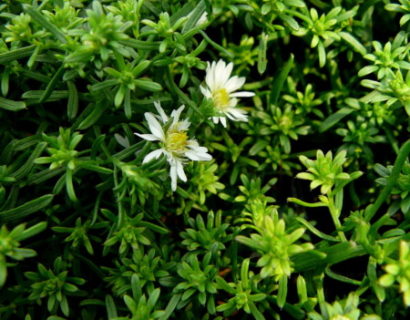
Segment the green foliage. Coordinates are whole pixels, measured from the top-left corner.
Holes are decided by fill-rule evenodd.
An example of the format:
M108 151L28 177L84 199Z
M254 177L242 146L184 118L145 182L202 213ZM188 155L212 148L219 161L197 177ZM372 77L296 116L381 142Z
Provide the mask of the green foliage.
M260 275L263 279L269 276L274 277L277 281L284 276L289 277L293 270L291 263L291 257L298 253L313 249L313 245L309 243L299 244L294 243L302 236L305 230L303 228L299 228L290 233L286 232L284 220L278 218L278 212L275 209L271 215L267 215L255 221L255 226L258 233L251 234L249 238L242 236L237 236L236 239L240 242L251 247L262 254L257 263L257 266L262 267Z
M215 215L212 211L208 213L206 224L201 215L197 215L196 219L190 218L189 217L188 224L191 228L187 228L185 231L181 232L181 236L183 239L182 244L190 251L202 253L210 252L217 256L221 250L226 249L225 243L231 240L231 236L226 233L229 226L227 223L222 223L222 212L218 211Z
M403 300L405 305L408 306L410 305L410 292L409 288L410 280L409 273L410 275L409 250L409 244L402 240L400 243L399 257L399 261L392 261L385 266L386 273L379 279L379 283L384 287L388 287L392 286L395 281L399 283L400 290L403 295Z
M68 276L67 266L65 266L63 261L60 256L54 262L53 270L47 268L41 264L38 265L38 272L26 272L25 275L31 282L31 293L29 297L30 300L35 300L39 301L44 298L47 298L47 310L53 314L57 312L58 306L65 316L69 316L70 310L68 303L67 296L78 293L80 288L76 287L85 283L85 280L79 277L74 277Z
M227 319L331 319L388 320L409 318L410 295L409 290L410 173L409 156L410 75L410 1L406 0L180 0L159 1L137 0L3 0L0 9L0 319L162 320Z
M20 261L26 258L30 258L36 256L36 252L34 250L27 248L20 248L20 241L24 240L40 232L46 228L46 223L41 222L37 224L27 229L26 229L24 224L21 224L15 227L13 230L9 231L5 225L2 226L0 230L0 287L4 285L6 281L7 277L7 267L6 258L9 258Z
M216 267L210 263L212 255L210 254L206 254L200 263L197 256L195 254L187 255L187 258L178 265L177 270L178 275L183 279L174 289L174 292L178 293L182 293L181 300L177 308L181 308L191 301L190 297L195 296L197 301L204 306L206 305L207 311L211 314L215 314L215 300L214 296L217 292L215 278L217 271Z
M320 150L318 150L316 156L316 160L311 160L302 155L299 159L308 170L308 172L299 173L296 177L311 181L310 186L311 189L321 186L320 191L323 194L330 194L338 191L348 182L359 177L362 173L358 172L351 174L343 172L343 165L346 161L346 152L343 151L337 154L334 159L331 151L327 152L326 155Z
M243 309L247 314L252 314L257 320L266 319L258 309L255 303L262 301L266 299L266 294L262 293L253 293L253 278L249 278L249 259L245 259L242 263L240 273L240 281L236 283L228 283L221 277L216 278L218 285L224 290L234 296L227 301L228 302L222 304L217 307L217 311L222 312L227 315L232 314L236 310Z

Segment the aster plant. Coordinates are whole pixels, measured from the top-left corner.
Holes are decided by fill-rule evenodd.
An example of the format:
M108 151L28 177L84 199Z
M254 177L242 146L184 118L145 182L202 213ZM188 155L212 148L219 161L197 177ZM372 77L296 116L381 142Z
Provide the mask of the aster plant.
M173 110L170 117L166 115L159 102L155 102L154 105L159 115L155 115L149 112L145 113L145 118L151 132L150 134L144 134L134 133L138 136L148 141L159 141L161 147L151 152L144 157L143 164L152 160L157 159L162 155L165 155L170 166L170 173L172 190L175 191L177 187L177 180L178 178L185 182L188 181L182 166L188 159L194 161L210 161L212 157L208 152L207 148L199 146L198 142L193 139L189 139L187 133L190 123L188 120L180 120L180 116L185 106L182 106L176 110Z
M206 86L201 86L200 88L203 95L212 101L214 108L215 115L211 118L215 124L220 122L225 128L227 124L227 118L233 121L247 121L246 111L236 107L238 103L238 98L243 97L254 97L254 92L244 91L235 92L243 86L246 80L245 77L231 76L233 68L233 63L227 63L222 60L216 62L208 63L205 80Z
M81 0L2 0L0 6L0 320L74 320L217 320L228 319L394 320L409 319L410 146L409 135L410 95L409 0Z

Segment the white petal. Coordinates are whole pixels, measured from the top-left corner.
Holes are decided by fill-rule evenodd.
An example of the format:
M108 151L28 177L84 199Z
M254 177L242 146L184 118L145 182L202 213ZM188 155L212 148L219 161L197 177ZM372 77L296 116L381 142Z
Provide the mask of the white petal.
M218 88L218 84L217 82L218 76L219 64L220 66L219 61L218 62L214 62L214 66L212 72L212 78L213 88L216 89Z
M205 147L199 146L198 142L196 140L192 139L190 141L189 139L187 145L188 149L189 150L185 151L185 156L192 160L196 161L211 160L212 156L207 153L208 149Z
M136 135L140 137L145 140L150 141L156 141L161 140L161 138L156 136L152 134L145 134L133 133Z
M172 191L176 191L177 185L177 171L176 164L175 162L171 164L170 169L171 185Z
M217 87L225 87L226 84L232 72L233 67L233 63L230 63L226 65L223 62L223 66L222 68L220 64L220 68L221 69L217 70L216 79L216 83Z
M195 161L199 161L203 160L196 152L191 150L187 150L185 153L185 156L189 159Z
M207 16L208 18L208 13L206 12L204 12L201 16L199 20L197 21L196 26L199 26L207 22L208 22Z
M212 121L216 124L220 123L219 122L220 117L212 117Z
M207 98L211 98L212 96L211 92L207 89L201 86L200 85L200 90L203 95Z
M176 110L173 110L171 114L171 116L173 119L173 124L177 123L178 122L179 122L180 115L183 110L185 107L186 106L182 105Z
M247 121L248 119L246 113L247 112L243 110L238 108L229 108L226 113L229 118L235 121Z
M212 156L209 154L205 152L197 152L193 150L188 150L185 152L185 156L191 160L196 161L208 161L212 159Z
M226 129L227 125L226 117L220 117L220 121L222 125L223 125Z
M231 108L236 106L238 102L238 99L233 97L229 100L229 107Z
M215 62L212 62L210 65L208 61L208 66L206 70L206 74L205 81L208 87L212 90L213 90L214 86L214 76Z
M219 60L216 64L216 65L214 73L214 81L215 87L220 87L221 83L220 79L223 78L225 69L225 63L223 60Z
M145 112L145 117L148 123L150 130L154 136L160 137L160 140L164 140L165 138L163 130L160 124L153 114L147 112L146 114Z
M154 159L158 159L163 153L163 149L159 149L155 150L146 155L143 161L143 164L149 162Z
M174 161L174 157L173 157L172 153L169 152L164 149L163 148L163 153L166 157L168 162L169 162L170 165L172 165Z
M241 92L237 92L230 94L230 97L251 97L255 96L255 93L247 91L239 91Z
M177 125L177 130L180 131L187 131L191 123L188 120L184 119L184 120L179 122Z
M184 171L183 167L182 162L177 160L176 163L176 167L178 176L182 181L186 182L187 180L187 178Z
M159 101L154 101L154 105L161 118L163 123L166 123L168 121L168 117L165 113Z
M235 91L242 87L244 84L246 80L245 77L239 77L235 76L231 78L230 78L225 85L226 90L230 93Z

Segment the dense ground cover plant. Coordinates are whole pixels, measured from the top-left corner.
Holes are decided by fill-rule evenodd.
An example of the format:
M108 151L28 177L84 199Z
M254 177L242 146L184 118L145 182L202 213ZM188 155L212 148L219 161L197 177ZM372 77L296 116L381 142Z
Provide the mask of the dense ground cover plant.
M409 318L410 300L410 143L408 139L410 128L410 2L406 0L189 0L5 0L0 3L0 319L136 319L314 319L384 320Z

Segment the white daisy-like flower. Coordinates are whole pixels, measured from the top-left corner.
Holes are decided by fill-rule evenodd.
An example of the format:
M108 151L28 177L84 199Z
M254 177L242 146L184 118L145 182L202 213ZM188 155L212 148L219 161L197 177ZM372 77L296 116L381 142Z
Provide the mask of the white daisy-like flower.
M243 91L235 92L243 86L245 82L245 77L231 76L233 67L233 63L226 64L222 59L217 62L208 63L205 80L206 84L206 87L200 86L200 89L204 96L212 100L216 111L217 115L212 117L213 122L217 124L220 121L225 128L226 126L226 118L235 121L247 121L246 111L236 107L238 100L237 98L244 97L251 97L255 95L253 92Z
M177 187L177 179L179 178L186 183L187 179L182 165L189 159L195 161L210 161L212 157L208 152L207 148L200 146L196 140L188 138L187 131L190 125L189 120L180 120L180 115L184 108L184 104L176 110L173 110L170 117L166 115L159 102L154 102L158 115L148 112L144 114L150 130L152 134L144 134L134 133L138 136L148 141L160 141L161 147L151 152L145 156L143 163L146 163L154 159L158 159L161 155L165 155L170 166L170 173L172 190L175 191Z

